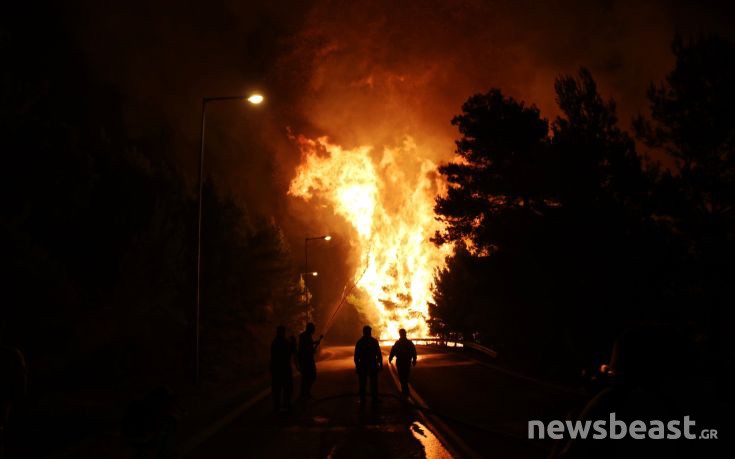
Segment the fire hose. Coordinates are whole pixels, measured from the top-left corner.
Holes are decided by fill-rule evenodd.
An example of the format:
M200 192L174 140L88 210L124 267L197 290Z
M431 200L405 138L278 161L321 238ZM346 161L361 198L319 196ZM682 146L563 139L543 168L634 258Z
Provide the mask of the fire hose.
M494 426L480 424L451 415L445 412L439 411L417 403L410 399L396 394L379 392L377 395L380 397L398 399L407 406L419 411L436 416L457 425L477 431L496 435L515 440L525 441L527 438L520 435L514 434ZM341 393L312 400L311 404L313 405L338 399L345 398L355 398L360 395L356 393ZM547 450L546 445L535 445L542 449Z
M350 286L349 283L345 285L342 295L333 312L330 316L324 327L322 335L326 335L331 327L334 319L341 308L344 304L347 298L357 286L364 276L370 264L370 254L372 247L372 245L367 253L366 262L365 266L359 277Z

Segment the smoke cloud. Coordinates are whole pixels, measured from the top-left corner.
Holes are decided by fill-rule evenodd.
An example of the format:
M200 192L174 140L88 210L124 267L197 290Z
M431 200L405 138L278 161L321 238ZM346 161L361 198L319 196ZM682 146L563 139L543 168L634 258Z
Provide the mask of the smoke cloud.
M438 164L452 158L456 133L449 122L469 95L497 86L510 95L537 105L547 119L556 116L553 88L554 77L587 66L592 72L605 96L617 99L622 127L628 127L631 116L646 109L645 92L650 82L661 80L674 61L668 47L676 31L684 35L715 32L732 36L733 7L710 2L608 0L599 3L582 0L534 1L475 0L398 2L392 1L238 2L223 0L183 6L180 2L127 2L111 5L106 2L78 1L67 9L65 19L92 76L118 89L130 133L141 136L163 130L169 131L172 147L167 154L193 182L196 172L201 96L241 94L254 89L265 91L267 102L256 110L234 104L213 105L208 116L207 173L245 204L252 213L275 219L285 228L298 255L304 237L335 231L347 237L348 225L305 202L286 195L302 156L293 136L321 137L348 148L369 144L376 153L399 146L408 136L414 141L417 154ZM338 298L350 271L331 262L332 281L320 279L323 289ZM332 259L348 259L349 244L340 243L315 252L313 263L327 265Z

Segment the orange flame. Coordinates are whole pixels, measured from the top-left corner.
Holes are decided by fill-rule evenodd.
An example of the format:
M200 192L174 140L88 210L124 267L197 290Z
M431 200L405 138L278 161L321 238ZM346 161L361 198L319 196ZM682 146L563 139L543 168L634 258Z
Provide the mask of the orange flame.
M445 258L452 249L447 246L437 247L428 239L442 226L434 217L433 207L436 194L444 190L446 184L436 172L436 165L428 159L422 157L413 139L408 136L399 147L383 149L379 161L375 161L373 147L361 146L351 149L331 144L325 136L314 140L298 136L297 141L302 153L302 161L290 185L289 194L306 200L319 199L351 225L355 232L352 245L360 261L354 277L361 294L350 298L382 339L398 337L398 330L403 327L413 336L430 337L426 321L428 317L428 302L432 300L431 287L435 269L444 266Z

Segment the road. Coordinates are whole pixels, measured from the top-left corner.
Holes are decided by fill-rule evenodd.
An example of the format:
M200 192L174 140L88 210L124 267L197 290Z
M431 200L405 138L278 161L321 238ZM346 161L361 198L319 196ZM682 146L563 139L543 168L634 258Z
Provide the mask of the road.
M571 408L580 408L584 401L580 395L531 380L488 363L479 361L460 353L420 348L420 359L412 374L412 389L421 396L429 407L479 457L518 458L547 458L550 452L551 445L527 440L527 421L537 419L564 419Z
M525 440L527 420L532 419L545 419L551 416L563 417L566 410L578 397L518 377L460 354L419 347L419 361L412 375L412 387L429 409L418 409L411 403L402 402L388 368L381 372L379 391L383 394L382 403L374 408L370 403L361 409L356 393L357 380L352 361L352 346L324 348L322 359L318 364L318 377L313 390L314 400L297 403L291 413L273 414L269 396L255 404L248 411L193 450L185 457L198 458L244 458L248 457L289 458L441 458L457 456L533 458L548 457L548 446Z

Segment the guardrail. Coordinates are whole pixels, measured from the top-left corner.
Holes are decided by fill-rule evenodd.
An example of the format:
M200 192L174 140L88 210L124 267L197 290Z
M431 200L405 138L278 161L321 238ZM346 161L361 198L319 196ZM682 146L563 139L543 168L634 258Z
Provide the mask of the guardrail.
M445 347L463 347L464 343L462 341L442 339L443 338L412 338L411 340L414 344L419 345L437 345ZM387 340L379 340L381 346L391 346L396 340L385 339Z
M459 348L466 347L477 351L487 355L493 358L497 358L498 354L495 350L479 344L471 342L448 339L440 338L415 338L411 340L418 345L434 345L452 348ZM380 343L384 346L389 346L393 344L394 340L381 340Z
M481 352L494 358L497 358L497 351L478 344L470 342L464 343L464 346Z

